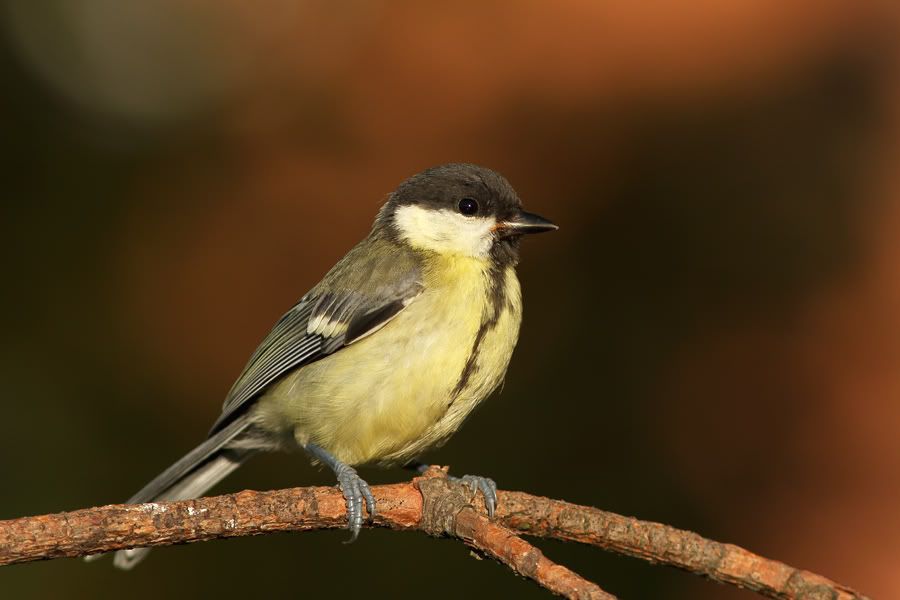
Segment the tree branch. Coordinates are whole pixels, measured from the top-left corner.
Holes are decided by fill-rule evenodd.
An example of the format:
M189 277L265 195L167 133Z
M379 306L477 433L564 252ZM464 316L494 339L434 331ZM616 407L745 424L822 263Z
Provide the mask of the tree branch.
M765 597L792 600L868 600L866 596L822 576L763 557L735 545L712 541L692 532L653 522L644 521L596 509L518 492L500 492L499 499L498 520L508 527L530 535L584 543L656 564L672 566L719 582L754 591Z
M569 598L612 599L608 593L568 569L547 559L541 551L519 537L517 533L583 543L657 563L673 566L720 582L755 591L766 597L793 600L866 600L861 594L818 575L758 556L736 546L708 540L694 533L573 504L517 492L500 492L498 512L492 522L485 515L481 498L464 485L447 481L444 471L433 467L425 476L406 483L373 487L379 509L373 525L399 530L420 530L432 535L455 537L554 592ZM0 565L107 552L131 547L167 545L268 533L346 527L344 498L336 488L311 487L263 492L250 491L186 501L135 505L113 505L62 513L0 521Z

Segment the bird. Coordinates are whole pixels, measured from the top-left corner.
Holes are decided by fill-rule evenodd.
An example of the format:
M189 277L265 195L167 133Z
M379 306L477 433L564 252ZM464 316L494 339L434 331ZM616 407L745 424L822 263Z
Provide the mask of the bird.
M555 223L522 209L522 203L508 180L491 169L467 163L451 163L429 168L403 181L380 208L369 235L354 247L273 326L251 357L228 394L207 439L137 492L129 504L198 498L257 452L303 449L313 463L330 467L346 502L350 541L356 540L363 523L363 502L370 518L378 511L369 485L356 472L358 465L401 466L421 471L427 467L418 460L425 451L442 446L477 406L502 384L518 338L522 315L522 295L516 272L520 243L524 235L559 229ZM483 494L490 517L497 503L495 482L486 477L468 475L458 478ZM113 565L128 570L144 558L149 547L116 551Z

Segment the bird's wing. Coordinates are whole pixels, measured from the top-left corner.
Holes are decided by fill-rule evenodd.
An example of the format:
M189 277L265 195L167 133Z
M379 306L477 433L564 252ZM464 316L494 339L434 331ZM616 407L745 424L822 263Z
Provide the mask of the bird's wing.
M250 402L256 398L271 384L290 371L330 355L380 329L418 296L422 291L421 273L418 258L409 251L388 241L370 239L352 250L322 281L279 320L254 353L227 396L220 416L211 430L211 435L221 429Z

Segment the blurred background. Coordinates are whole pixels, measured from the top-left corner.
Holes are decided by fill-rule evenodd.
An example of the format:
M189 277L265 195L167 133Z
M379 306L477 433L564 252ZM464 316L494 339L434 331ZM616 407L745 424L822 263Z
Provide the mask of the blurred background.
M502 394L488 401L446 447L424 458L457 472L491 475L500 485L671 524L821 573L878 598L900 597L900 54L896 0L745 0L416 3L345 0L84 2L5 0L0 11L0 94L3 191L0 206L0 370L4 427L0 442L0 519L120 502L203 438L246 359L276 319L366 232L383 198L406 176L446 160L482 163L506 174L529 207L561 224L560 232L525 242L521 270L527 306L522 337ZM132 573L69 559L1 569L4 598L157 598L338 595L541 598L546 593L490 561L475 561L458 542L367 530L356 545L344 546L345 531L272 536L160 549ZM539 541L546 554L624 598L752 598L690 575L573 545ZM334 483L297 454L257 458L217 488L220 492ZM403 480L406 472L362 470L372 484Z

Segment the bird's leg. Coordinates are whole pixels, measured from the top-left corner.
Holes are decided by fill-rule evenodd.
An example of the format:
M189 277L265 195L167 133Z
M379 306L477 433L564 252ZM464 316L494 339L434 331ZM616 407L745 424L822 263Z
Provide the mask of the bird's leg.
M331 468L336 476L339 486L346 501L348 522L348 528L351 533L351 538L345 543L352 543L357 539L363 522L362 504L364 500L371 520L376 515L376 503L368 483L361 478L353 468L345 464L317 445L308 444L304 446L306 452L319 461Z
M497 486L493 479L487 477L472 475L466 475L459 477L448 475L448 479L455 482L460 482L467 485L474 491L481 491L484 497L485 506L490 517L493 517L497 503ZM411 470L419 474L423 474L430 466L415 459L404 465L404 469Z

